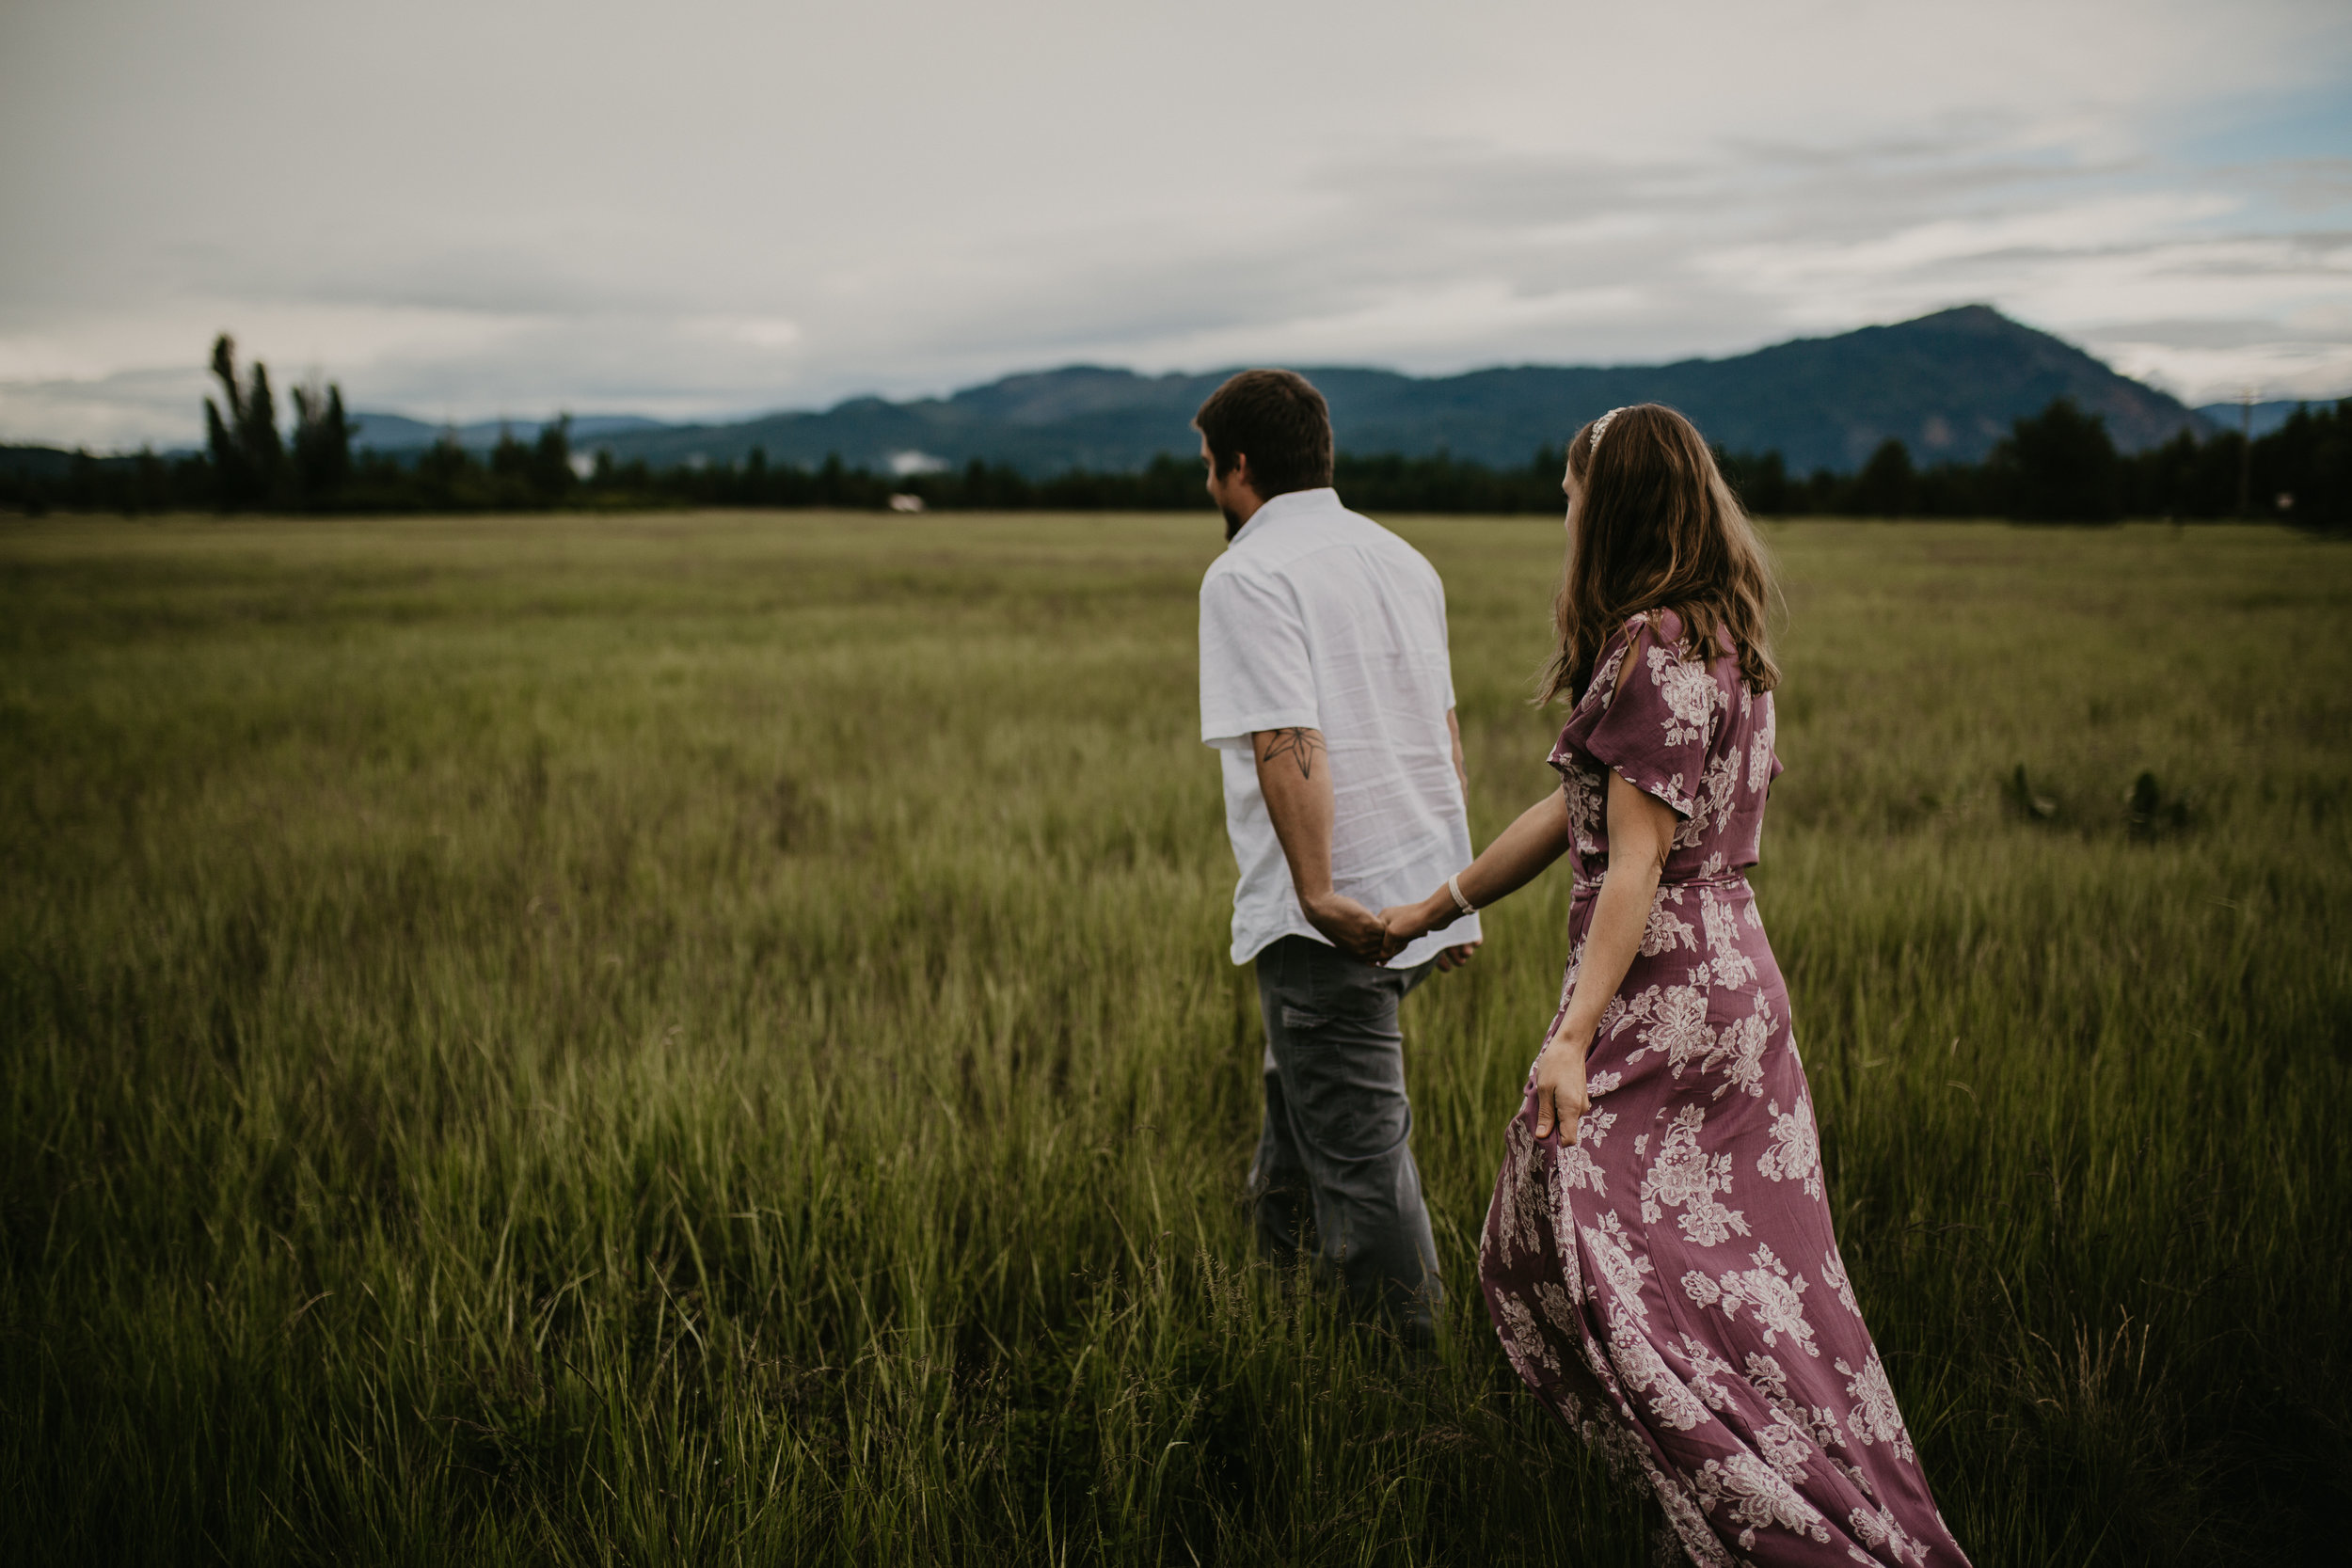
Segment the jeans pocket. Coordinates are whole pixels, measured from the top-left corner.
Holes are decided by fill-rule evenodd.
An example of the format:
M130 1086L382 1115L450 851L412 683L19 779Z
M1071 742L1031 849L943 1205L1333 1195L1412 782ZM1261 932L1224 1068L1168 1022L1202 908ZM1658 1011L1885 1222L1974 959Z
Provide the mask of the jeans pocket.
M1327 1027L1332 1021L1329 1015L1322 1012L1283 1004L1280 1008L1282 1025L1288 1030L1315 1030Z
M1367 1022L1393 1016L1401 996L1402 975L1347 958L1324 965L1315 975L1311 994L1312 1011L1327 1021Z

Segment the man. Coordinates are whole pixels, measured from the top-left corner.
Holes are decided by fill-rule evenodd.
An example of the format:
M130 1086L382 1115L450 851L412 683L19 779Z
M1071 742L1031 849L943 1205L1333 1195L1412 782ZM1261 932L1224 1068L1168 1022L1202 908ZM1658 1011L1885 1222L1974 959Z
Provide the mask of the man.
M1200 586L1200 666L1203 741L1220 750L1228 826L1240 874L1232 929L1232 960L1255 963L1265 1033L1263 1133L1249 1177L1261 1249L1280 1260L1297 1257L1311 1215L1318 1266L1337 1275L1359 1307L1390 1316L1411 1342L1427 1342L1441 1296L1431 1228L1412 1153L1398 1003L1430 973L1464 963L1481 941L1474 916L1410 944L1380 967L1385 933L1374 911L1422 895L1470 861L1462 758L1450 672L1442 584L1424 558L1394 534L1343 507L1332 484L1333 438L1325 399L1295 372L1254 369L1232 377L1203 404L1194 422L1230 544Z

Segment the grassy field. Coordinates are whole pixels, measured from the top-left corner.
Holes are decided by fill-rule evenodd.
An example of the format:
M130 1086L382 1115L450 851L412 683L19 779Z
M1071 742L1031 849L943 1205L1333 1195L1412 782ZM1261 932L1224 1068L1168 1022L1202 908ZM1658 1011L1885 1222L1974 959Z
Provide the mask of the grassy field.
M691 515L371 522L49 520L0 531L0 1555L11 1562L1646 1562L1645 1514L1516 1388L1482 1316L1471 1266L1502 1127L1556 988L1568 887L1555 877L1496 911L1480 961L1406 1005L1420 1153L1454 1303L1441 1361L1401 1362L1250 1262L1240 1181L1259 1116L1254 990L1222 957L1231 879L1213 757L1194 740L1194 589L1218 538L1208 514L1177 518ZM1817 1093L1843 1248L1947 1516L1980 1565L2340 1561L2352 1488L2352 550L2267 530L1788 523L1769 528L1789 588L1780 780L1757 879ZM1447 578L1479 841L1548 786L1549 721L1527 707L1560 542L1546 521L1403 521Z

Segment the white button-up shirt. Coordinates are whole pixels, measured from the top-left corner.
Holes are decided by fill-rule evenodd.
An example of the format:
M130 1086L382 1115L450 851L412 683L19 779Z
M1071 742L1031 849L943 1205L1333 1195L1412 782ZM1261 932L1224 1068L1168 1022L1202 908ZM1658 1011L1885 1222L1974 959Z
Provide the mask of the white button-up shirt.
M1335 891L1375 910L1423 896L1471 861L1466 807L1453 762L1447 716L1454 705L1442 583L1426 560L1400 537L1342 506L1335 489L1322 488L1279 495L1262 505L1205 575L1200 590L1200 672L1202 738L1220 752L1229 834L1240 872L1232 927L1232 961L1245 964L1275 940L1293 933L1329 944L1305 919L1259 784L1249 736L1254 732L1299 726L1319 729L1325 737L1335 801L1331 851ZM1474 915L1420 939L1391 961L1392 968L1418 965L1447 946L1480 939Z

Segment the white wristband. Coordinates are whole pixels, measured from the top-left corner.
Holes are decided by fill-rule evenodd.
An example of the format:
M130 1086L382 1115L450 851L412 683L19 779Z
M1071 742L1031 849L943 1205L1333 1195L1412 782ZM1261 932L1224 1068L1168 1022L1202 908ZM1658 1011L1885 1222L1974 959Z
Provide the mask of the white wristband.
M1462 916L1468 916L1476 913L1476 909L1465 896L1458 884L1458 872L1447 878L1446 886Z

